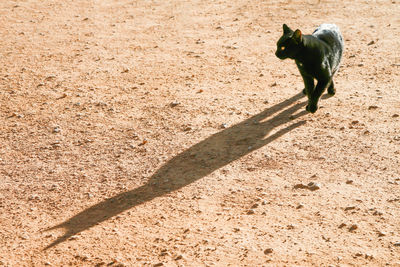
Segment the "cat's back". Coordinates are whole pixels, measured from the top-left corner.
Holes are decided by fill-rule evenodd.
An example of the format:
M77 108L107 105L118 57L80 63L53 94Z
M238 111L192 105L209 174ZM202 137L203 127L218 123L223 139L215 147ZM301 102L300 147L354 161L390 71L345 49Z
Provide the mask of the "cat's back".
M333 42L337 43L342 47L344 47L344 43L342 35L338 26L334 24L321 24L313 33L312 35L319 39L326 41L329 43Z
M334 71L336 71L340 63L340 62L344 48L344 42L343 37L338 26L334 24L322 24L313 32L312 36L313 36L323 41L329 45L332 49L334 54L333 57L333 67Z

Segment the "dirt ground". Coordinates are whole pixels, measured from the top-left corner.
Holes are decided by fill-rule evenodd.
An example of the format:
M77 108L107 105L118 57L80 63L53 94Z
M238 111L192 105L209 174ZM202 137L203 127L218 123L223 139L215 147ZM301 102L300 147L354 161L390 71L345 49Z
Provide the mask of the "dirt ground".
M400 2L396 0L362 0L348 1L326 0L211 1L77 0L66 1L44 0L1 0L0 9L0 266L354 266L400 266ZM304 86L293 61L281 61L273 55L284 23L309 35L320 23L336 23L344 34L345 50L341 68L335 79L337 95L320 100L320 109L314 114L305 113L305 98L300 93Z

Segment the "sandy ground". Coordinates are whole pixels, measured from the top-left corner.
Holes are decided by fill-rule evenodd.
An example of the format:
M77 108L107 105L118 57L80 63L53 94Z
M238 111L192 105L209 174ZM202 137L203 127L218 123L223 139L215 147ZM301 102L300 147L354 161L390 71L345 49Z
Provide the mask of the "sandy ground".
M207 1L75 0L71 1L33 0L15 1L1 0L0 9L0 266L371 266L400 266L400 4L398 0L310 1ZM309 34L323 22L337 23L344 34L346 48L341 69L335 79L337 94L331 98L324 97L316 114L306 114L302 80L293 61L279 61L273 53L284 22ZM306 187L312 181L317 187Z

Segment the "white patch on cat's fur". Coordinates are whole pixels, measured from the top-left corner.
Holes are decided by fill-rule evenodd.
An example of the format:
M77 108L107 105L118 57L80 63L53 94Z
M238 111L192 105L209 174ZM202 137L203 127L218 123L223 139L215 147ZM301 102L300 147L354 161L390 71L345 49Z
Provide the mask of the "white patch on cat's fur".
M335 38L338 42L337 45L337 49L335 49L333 64L331 65L332 75L336 73L338 71L342 55L344 48L344 43L342 35L339 28L334 24L321 24L314 32L312 35L318 38L318 36L327 34L329 32L333 34Z

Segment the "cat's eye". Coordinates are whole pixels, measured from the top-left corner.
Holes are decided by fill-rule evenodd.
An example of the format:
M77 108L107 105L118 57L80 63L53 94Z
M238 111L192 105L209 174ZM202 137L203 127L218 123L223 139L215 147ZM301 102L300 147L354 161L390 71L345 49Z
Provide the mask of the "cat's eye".
M285 50L285 46L281 46L283 47L280 47L280 50Z

